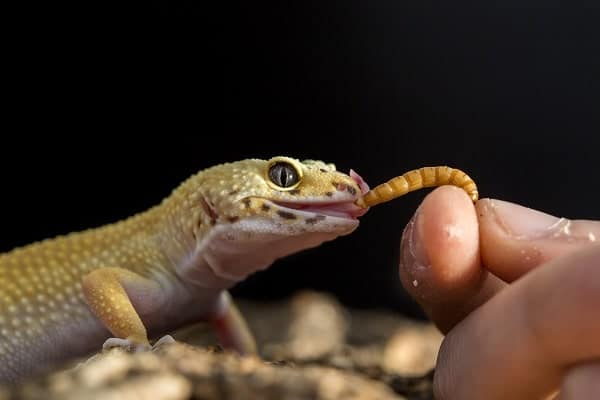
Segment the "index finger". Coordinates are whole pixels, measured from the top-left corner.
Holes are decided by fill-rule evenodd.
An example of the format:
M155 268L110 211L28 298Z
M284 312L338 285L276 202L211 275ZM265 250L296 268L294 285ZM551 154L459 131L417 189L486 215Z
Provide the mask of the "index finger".
M476 205L480 227L481 249L482 262L489 271L507 282L511 282L519 278L534 268L557 257L585 247L596 242L600 239L600 222L587 220L572 220L561 218L509 202L493 199L482 199Z

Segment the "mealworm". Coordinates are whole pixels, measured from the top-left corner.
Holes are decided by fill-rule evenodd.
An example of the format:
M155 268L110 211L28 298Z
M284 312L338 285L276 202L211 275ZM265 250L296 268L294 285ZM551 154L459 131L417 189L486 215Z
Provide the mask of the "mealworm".
M464 190L475 203L478 199L478 190L474 181L464 172L460 170L446 166L437 166L433 167L424 167L407 172L373 188L356 201L356 205L364 208L369 207L392 200L405 194L422 188L446 185L453 185L459 187Z

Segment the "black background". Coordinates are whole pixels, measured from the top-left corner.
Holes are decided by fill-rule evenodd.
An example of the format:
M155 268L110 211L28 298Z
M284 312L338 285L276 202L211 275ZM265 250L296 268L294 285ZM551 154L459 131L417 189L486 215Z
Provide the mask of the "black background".
M506 199L566 217L600 219L599 160L600 106L600 28L597 2L501 2L451 2L345 1L341 2L249 2L195 5L191 2L151 3L141 6L27 7L15 9L4 55L4 123L0 165L2 171L0 251L54 235L114 221L156 204L186 177L212 164L244 158L280 155L327 160L346 172L352 167L373 185L411 169L428 165L446 164L466 170L477 182L482 196ZM233 290L236 296L265 299L281 298L305 287L331 292L347 305L393 309L416 317L421 313L403 292L397 277L398 244L402 229L427 191L423 190L370 210L354 234L276 262L269 270L256 274Z

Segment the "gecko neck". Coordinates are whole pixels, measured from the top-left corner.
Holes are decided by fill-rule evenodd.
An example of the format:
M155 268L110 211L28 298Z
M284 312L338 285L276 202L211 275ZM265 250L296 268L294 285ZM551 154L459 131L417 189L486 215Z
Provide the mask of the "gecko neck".
M202 207L198 198L202 194L197 190L198 182L193 181L198 177L194 177L185 182L159 205L145 212L143 217L152 220L150 238L152 245L162 253L167 263L167 268L175 273L179 271L182 265L188 265L197 252L197 244L201 239L209 234L215 223ZM181 277L184 282L186 277Z

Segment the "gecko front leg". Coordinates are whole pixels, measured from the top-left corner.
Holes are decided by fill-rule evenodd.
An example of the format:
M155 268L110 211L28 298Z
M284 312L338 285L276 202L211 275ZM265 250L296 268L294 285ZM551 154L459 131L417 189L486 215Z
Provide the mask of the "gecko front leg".
M166 297L158 283L126 269L105 267L95 270L83 277L82 282L82 288L86 302L95 315L114 336L104 343L104 348L117 347L122 347L132 351L151 349L146 328L139 315L147 314L156 310L165 303ZM165 341L161 339L161 343Z
M158 283L133 272L120 268L100 268L83 277L82 286L85 299L93 313L114 336L105 341L103 348L121 347L130 351L147 350L175 340L169 335L165 335L152 346L149 342L146 328L140 316L150 314L158 310L166 302L166 297ZM241 354L256 354L256 346L254 338L241 314L227 291L223 291L216 308L208 320L214 329L222 346L227 349L232 349Z

